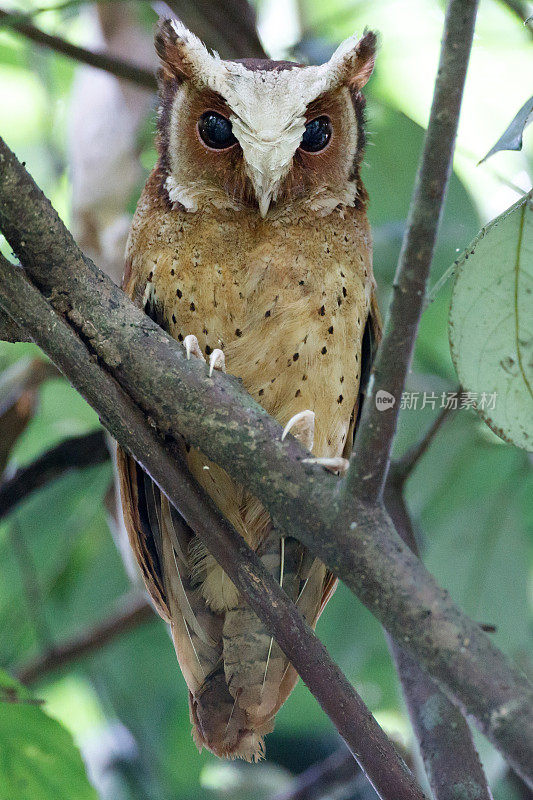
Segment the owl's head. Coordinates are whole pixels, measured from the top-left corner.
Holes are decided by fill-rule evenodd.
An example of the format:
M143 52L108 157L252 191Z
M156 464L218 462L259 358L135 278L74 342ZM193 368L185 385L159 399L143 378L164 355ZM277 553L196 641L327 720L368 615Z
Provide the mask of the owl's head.
M225 61L210 53L200 41L179 22L166 20L160 23L156 36L156 48L163 65L159 73L161 104L159 114L159 148L164 187L170 201L192 211L210 204L222 209L255 208L264 218L271 208L279 210L302 201L318 213L326 214L339 205L355 205L363 193L358 171L364 145L362 88L369 79L374 65L376 36L369 31L358 41L354 36L342 43L327 63L319 66L303 66L292 63L263 60Z

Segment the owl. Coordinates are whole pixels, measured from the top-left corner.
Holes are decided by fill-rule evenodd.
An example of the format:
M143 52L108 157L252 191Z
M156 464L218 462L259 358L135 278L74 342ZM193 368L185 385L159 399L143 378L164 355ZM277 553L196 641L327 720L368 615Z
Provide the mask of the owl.
M371 32L346 40L323 66L304 66L284 61L258 60L223 61L178 21L160 21L154 42L162 64L159 73L158 159L138 203L128 242L123 288L136 304L185 347L187 357L204 360L209 376L218 368L238 377L251 395L311 452L308 460L338 473L345 467L353 440L362 391L380 329L372 266L372 243L366 211L367 195L359 174L365 141L363 88L373 69L377 37ZM178 660L189 689L190 716L195 743L222 757L258 760L264 754L264 736L273 729L275 715L296 684L297 672L204 545L134 459L118 451L122 503L130 541L149 592L161 616L169 623ZM180 440L179 453L187 469L262 560L313 627L337 585L334 576L298 542L276 530L261 503L204 454Z

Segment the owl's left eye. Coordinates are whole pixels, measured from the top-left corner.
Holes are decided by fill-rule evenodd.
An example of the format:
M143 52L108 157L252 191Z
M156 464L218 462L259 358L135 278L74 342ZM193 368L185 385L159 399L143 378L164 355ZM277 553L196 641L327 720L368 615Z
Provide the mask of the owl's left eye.
M230 147L238 141L233 134L231 122L225 116L213 111L206 111L200 118L198 122L198 131L201 139L206 146L212 149L222 150Z
M310 121L306 124L300 145L300 148L305 151L314 153L323 150L328 144L331 138L332 132L331 122L327 116L320 116Z

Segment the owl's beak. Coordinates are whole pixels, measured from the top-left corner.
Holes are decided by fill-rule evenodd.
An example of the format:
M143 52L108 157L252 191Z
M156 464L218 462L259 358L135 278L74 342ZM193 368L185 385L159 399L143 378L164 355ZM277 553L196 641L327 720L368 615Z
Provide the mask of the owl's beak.
M278 181L270 174L269 163L263 172L257 177L252 177L252 182L254 186L255 193L261 217L265 218L277 194Z
M266 192L261 194L258 201L259 209L262 218L265 218L270 207L272 200L272 191Z
M272 204L277 198L281 181L288 168L289 165L281 164L275 159L275 149L267 149L266 153L260 153L261 158L255 157L255 163L253 163L251 158L247 159L249 177L250 177L261 217L265 218Z
M230 118L234 134L241 145L247 174L251 181L261 217L265 218L273 202L277 201L282 182L290 170L294 155L305 129L305 119L299 117L295 119L284 120L272 127L268 112L261 106L260 119L254 124L245 124L238 115L232 114Z

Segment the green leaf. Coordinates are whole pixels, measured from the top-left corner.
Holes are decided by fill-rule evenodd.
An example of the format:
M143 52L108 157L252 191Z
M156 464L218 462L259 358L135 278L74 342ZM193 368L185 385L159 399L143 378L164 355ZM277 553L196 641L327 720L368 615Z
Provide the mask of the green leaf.
M495 144L478 164L481 164L497 152L502 151L520 151L522 147L523 133L525 129L533 120L533 97L531 97L521 108L505 131Z
M88 781L80 754L70 735L60 724L45 713L38 702L32 699L28 691L4 672L0 670L0 800L72 800L97 800L96 792Z
M527 450L533 449L533 193L532 191L484 228L457 262L449 319L449 335L452 358L463 389L472 393L478 413L499 437Z

